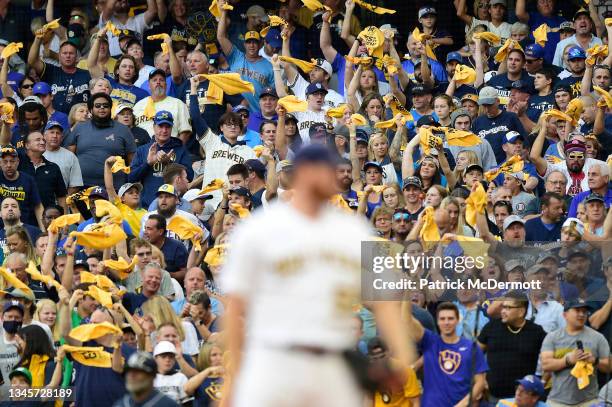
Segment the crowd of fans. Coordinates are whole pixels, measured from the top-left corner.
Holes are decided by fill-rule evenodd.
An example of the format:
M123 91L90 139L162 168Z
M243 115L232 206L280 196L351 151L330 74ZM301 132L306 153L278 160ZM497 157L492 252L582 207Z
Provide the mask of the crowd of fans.
M223 320L228 294L221 283L235 228L254 211L265 211L275 201L292 200L292 160L304 145L323 144L336 156L337 194L330 204L370 221L373 239L399 244L400 251L414 257L484 255L485 264L462 271L438 264L405 271L408 278L433 284L404 294L401 313L418 345L420 359L400 374L401 382L368 390L366 402L375 406L575 406L612 405L610 346L612 339L612 190L612 109L611 78L612 4L593 0L575 6L570 14L554 0L455 0L448 6L465 26L465 37L454 36L439 25L436 4L423 4L417 15L401 20L412 27L395 27L384 20L395 12L382 1L288 0L261 5L241 0L216 0L209 4L190 4L185 0L150 0L135 8L126 0L96 0L93 9L68 6L69 15L60 15L54 0L33 0L25 11L8 1L0 1L0 219L0 279L3 296L0 334L0 406L9 405L124 406L218 405L224 400L230 369ZM394 367L393 355L380 337L368 302L353 300L355 347L373 365ZM438 284L457 278L462 282L540 282L538 289L450 289ZM72 390L72 394L33 401L27 389Z

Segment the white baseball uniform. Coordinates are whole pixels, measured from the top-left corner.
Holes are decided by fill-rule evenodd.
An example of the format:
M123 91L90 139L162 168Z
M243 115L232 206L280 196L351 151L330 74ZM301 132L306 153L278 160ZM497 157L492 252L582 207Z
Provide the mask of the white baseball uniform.
M225 293L237 295L245 300L247 310L244 361L236 382L234 400L235 406L251 406L282 407L307 405L343 407L359 406L362 400L361 393L340 351L354 347L354 337L351 331L352 305L359 301L361 240L367 240L372 233L367 224L354 216L333 207L326 207L316 219L308 218L286 202L275 202L264 211L258 211L244 221L232 235L227 264L222 273L222 284ZM295 348L300 346L321 348L330 351L324 355L317 355ZM262 385L263 377L267 385Z

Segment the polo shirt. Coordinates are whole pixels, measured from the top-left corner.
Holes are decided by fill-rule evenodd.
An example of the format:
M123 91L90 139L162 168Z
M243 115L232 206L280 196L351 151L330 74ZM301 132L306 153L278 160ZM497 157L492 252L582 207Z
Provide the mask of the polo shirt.
M43 163L36 168L26 154L20 154L19 171L28 174L34 178L37 186L42 204L46 207L57 204L57 198L67 197L67 190L63 178L62 173L58 165L48 160L42 155Z

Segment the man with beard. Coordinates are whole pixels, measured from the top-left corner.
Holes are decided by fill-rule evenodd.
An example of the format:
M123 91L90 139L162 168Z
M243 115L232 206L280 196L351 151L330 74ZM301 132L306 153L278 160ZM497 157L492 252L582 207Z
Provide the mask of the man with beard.
M147 0L147 6L144 12L130 17L130 5L128 0L109 0L104 3L100 17L98 26L101 30L109 21L117 28L121 31L125 29L133 31L141 40L144 30L151 28L152 23L157 16L157 2L154 0ZM111 56L120 55L122 52L119 46L119 37L111 32L108 32L110 52Z
M183 244L179 241L168 236L167 223L165 218L159 214L151 214L144 223L142 229L142 234L144 239L162 251L166 264L166 268L172 277L182 282L185 276L188 253ZM146 266L143 272L143 292L145 284L145 273L147 269Z
M0 215L4 227L0 229L0 249L4 251L4 253L8 253L9 251L6 245L6 229L10 227L21 226L26 230L32 242L34 242L41 233L40 229L31 225L25 224L21 220L21 214L17 200L11 197L5 197L0 204Z
M187 179L193 179L193 171L189 154L179 139L171 136L174 125L174 117L171 112L162 110L157 112L154 117L153 122L154 140L145 145L138 147L134 160L130 165L131 170L128 176L128 182L140 182L144 186L141 200L144 208L148 208L155 196L155 191L164 183L163 178L164 170L174 163L179 163L185 167L186 175Z
M543 241L554 242L560 240L561 229L565 219L564 214L565 208L563 196L553 192L548 192L543 195L541 199L541 215L525 222L526 238L527 241Z
M410 231L412 226L411 217L412 216L408 210L403 208L399 208L394 211L392 222L392 236L391 240L398 242L404 242Z
M346 159L341 159L336 165L336 180L340 193L350 209L357 210L359 203L359 198L357 192L352 187L353 182L352 175L352 165L350 160Z
M559 75L563 79L558 83L561 85L569 86L572 91L572 97L576 97L580 96L582 79L584 75L586 67L586 54L584 50L578 46L572 46L569 50L567 56L567 69Z
M530 154L530 160L535 164L538 174L542 177L547 177L552 171L561 171L569 181L566 187L566 193L572 197L589 188L587 174L594 165L607 165L605 162L591 158L586 157L586 146L584 142L578 139L572 140L564 144L564 153L566 160L553 164L549 164L541 155L542 150L546 135L545 132L540 132L533 143ZM549 118L546 118L546 126L548 123Z
M156 69L149 74L149 84L152 95L142 99L134 105L133 111L136 126L145 129L150 135L154 133L154 118L155 114L149 115L145 114L145 111L149 111L152 106L154 112L165 111L169 112L175 120L172 129L172 137L178 137L184 144L188 142L191 136L191 126L189 120L189 112L186 104L178 99L167 95L167 85L165 72L160 69Z
M88 102L88 107L91 114L91 119L77 124L66 141L69 150L76 154L80 165L85 186L104 185L104 170L105 160L110 156L121 156L129 166L136 149L134 139L128 127L111 119L112 98L104 93L95 93ZM126 176L123 172L114 173L114 183L116 190L127 181Z
M553 64L564 68L563 59L563 53L568 44L574 44L584 50L591 48L597 45L602 45L601 39L594 35L592 33L593 24L588 10L581 8L576 13L574 16L574 28L576 31L574 35L557 43L553 61ZM549 42L551 40L549 36Z

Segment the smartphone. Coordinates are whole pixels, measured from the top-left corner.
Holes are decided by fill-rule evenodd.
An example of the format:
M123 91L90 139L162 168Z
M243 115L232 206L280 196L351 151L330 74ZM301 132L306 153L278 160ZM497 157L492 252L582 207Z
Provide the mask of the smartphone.
M582 351L584 351L583 342L581 340L577 340L576 343L577 348Z

